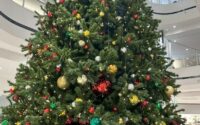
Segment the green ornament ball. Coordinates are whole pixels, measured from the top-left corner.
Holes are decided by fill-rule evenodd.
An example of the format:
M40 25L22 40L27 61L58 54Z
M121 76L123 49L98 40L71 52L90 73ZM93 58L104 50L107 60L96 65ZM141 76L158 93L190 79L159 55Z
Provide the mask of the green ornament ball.
M158 102L156 107L158 107L156 108L160 110L161 109L161 105L160 102Z
M55 103L51 103L50 106L51 109L55 109L56 108L56 104Z
M8 125L9 122L6 120L5 120L0 124L3 125Z
M101 121L99 117L93 117L90 121L90 125L101 125Z

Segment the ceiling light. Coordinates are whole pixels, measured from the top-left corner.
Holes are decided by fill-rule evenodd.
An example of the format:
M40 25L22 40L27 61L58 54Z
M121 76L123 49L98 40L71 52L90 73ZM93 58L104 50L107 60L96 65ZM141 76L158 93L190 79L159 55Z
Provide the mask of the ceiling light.
M174 44L175 43L178 41L174 40Z
M190 49L187 48L184 50L188 51Z
M176 25L174 25L173 27L175 30L176 26Z
M2 67L0 67L0 70L2 70Z

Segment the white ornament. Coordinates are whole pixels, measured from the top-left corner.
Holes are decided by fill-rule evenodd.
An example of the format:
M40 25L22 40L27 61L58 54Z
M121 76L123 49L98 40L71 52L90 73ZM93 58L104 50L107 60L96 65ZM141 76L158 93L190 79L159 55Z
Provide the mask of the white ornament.
M135 74L132 74L131 77L134 78L135 78Z
M147 49L150 51L153 49L150 47Z
M151 71L153 69L149 68L148 67L148 71Z
M128 86L128 90L133 91L134 89L134 85L133 84L129 84Z
M101 61L101 57L100 56L96 56L95 59L95 61L100 62Z
M85 45L85 41L81 40L79 40L79 46L83 47Z
M117 16L116 18L118 21L122 19L122 17L121 16Z
M74 102L72 102L72 107L76 107L76 103Z
M128 52L127 51L127 49L128 48L125 47L121 48L121 51L124 53Z
M77 25L80 25L81 21L80 23L80 20L77 20L76 24L77 22Z
M82 76L77 78L77 83L81 84L79 85L83 85L87 82L87 78L86 75L82 75Z
M83 33L83 30L81 30L77 31L81 34Z
M31 88L30 85L28 85L24 88L26 89L30 89Z
M66 60L70 63L72 63L74 61L70 58L69 58Z

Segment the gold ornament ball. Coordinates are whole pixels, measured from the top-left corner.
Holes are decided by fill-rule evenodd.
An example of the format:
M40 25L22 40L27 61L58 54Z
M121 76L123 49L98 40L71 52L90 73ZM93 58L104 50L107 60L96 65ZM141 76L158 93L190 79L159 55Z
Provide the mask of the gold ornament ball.
M105 13L101 11L99 14L99 16L103 17L105 14Z
M167 86L165 92L168 96L169 96L173 95L175 90L174 89L172 86Z
M58 78L57 83L58 88L65 90L65 89L69 88L69 84L70 85L66 78L64 77L66 76L62 76Z
M163 121L162 121L157 125L168 125Z
M118 123L121 124L123 124L124 123L122 118L119 118L119 119Z
M49 80L48 79L48 76L46 74L44 77L45 81Z
M130 96L129 100L131 104L135 105L139 103L140 101L137 95L134 95Z
M79 13L77 14L76 15L76 19L81 19L81 15Z
M90 31L87 30L83 32L83 35L86 37L90 36Z
M118 69L116 65L109 65L108 68L108 73L113 74L117 73Z

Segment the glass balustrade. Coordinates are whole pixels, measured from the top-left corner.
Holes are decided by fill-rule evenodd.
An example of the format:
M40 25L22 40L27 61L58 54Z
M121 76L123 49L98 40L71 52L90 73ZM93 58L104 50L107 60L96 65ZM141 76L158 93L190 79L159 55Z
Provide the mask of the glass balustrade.
M169 4L176 3L181 0L148 0L152 3L159 4Z
M170 68L180 68L193 66L200 65L200 50L188 47L182 44L174 42L174 41L169 40L165 39L166 50L167 52L167 57L169 57L173 59L174 61L173 66Z
M44 13L41 9L41 6L45 6L43 5L48 1L46 0L11 0L14 2L23 7L32 11L36 11L41 14L45 14Z

